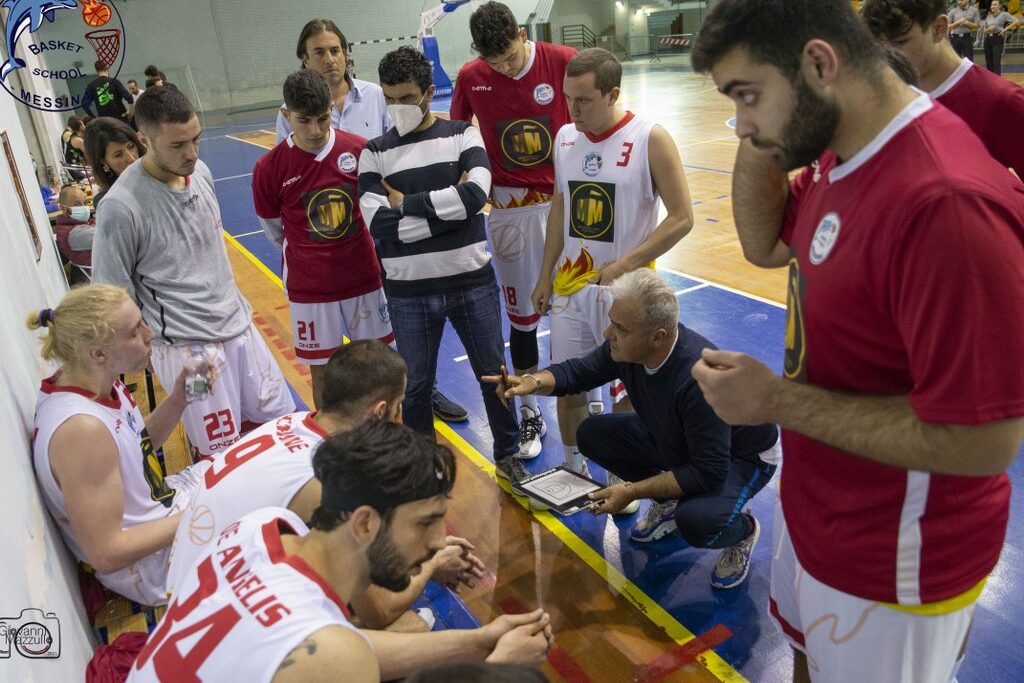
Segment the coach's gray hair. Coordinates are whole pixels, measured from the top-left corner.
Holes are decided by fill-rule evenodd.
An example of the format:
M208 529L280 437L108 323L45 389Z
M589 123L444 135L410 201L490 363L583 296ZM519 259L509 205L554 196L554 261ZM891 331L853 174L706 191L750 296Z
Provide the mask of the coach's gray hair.
M637 299L640 303L638 322L648 332L663 328L672 335L678 323L678 303L675 296L663 280L652 269L641 268L625 274L616 279L611 286L611 291L615 299Z

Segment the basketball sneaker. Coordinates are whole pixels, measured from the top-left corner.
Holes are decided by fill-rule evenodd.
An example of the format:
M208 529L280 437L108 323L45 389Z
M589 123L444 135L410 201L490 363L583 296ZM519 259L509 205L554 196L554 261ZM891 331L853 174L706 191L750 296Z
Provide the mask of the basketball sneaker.
M523 406L519 409L521 413L520 428L519 457L523 459L531 459L536 457L542 452L542 444L541 439L546 433L546 425L539 410L534 411L527 406Z
M567 456L562 465L567 469L571 470L585 477L591 477L585 456L576 449L572 454Z
M517 483L531 476L524 466L521 459L517 456L511 455L495 460L495 473L511 483Z
M639 508L640 504L640 500L634 500L619 511L612 514L621 515L630 515L636 512ZM625 484L626 482L616 475L609 472L608 475L608 487L618 484Z
M630 538L635 541L642 542L654 542L672 533L678 528L674 516L678 501L673 500L662 503L652 501L645 513L633 526L630 531Z
M749 511L743 513L752 521L752 528L747 537L737 544L722 550L720 554L715 568L712 573L711 582L712 587L722 589L729 589L734 588L742 584L748 576L751 556L752 552L758 541L760 533L760 525L757 519Z

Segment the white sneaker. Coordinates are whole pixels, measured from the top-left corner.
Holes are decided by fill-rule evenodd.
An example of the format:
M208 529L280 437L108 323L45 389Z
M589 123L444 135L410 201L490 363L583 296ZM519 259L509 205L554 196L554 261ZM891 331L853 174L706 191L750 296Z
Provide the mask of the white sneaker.
M577 451L567 458L563 464L564 467L588 478L591 476L588 467L586 458L579 452Z
M542 452L542 444L541 439L546 433L546 425L539 410L535 411L526 406L521 406L520 434L519 447L519 459L531 459L536 457Z
M652 501L650 506L645 513L633 526L630 531L630 539L640 542L651 542L656 541L670 534L678 528L674 516L678 501L670 501L662 503Z
M428 607L416 609L415 612L417 616L425 622L429 630L433 630L434 626L436 623L436 616L432 609Z
M599 415L603 414L605 407L603 401L592 401L588 403L588 414L592 416Z
M639 508L640 504L640 500L634 500L619 511L612 514L621 515L630 515L636 512ZM608 483L609 487L618 484L622 484L626 483L623 479L609 472L608 475Z

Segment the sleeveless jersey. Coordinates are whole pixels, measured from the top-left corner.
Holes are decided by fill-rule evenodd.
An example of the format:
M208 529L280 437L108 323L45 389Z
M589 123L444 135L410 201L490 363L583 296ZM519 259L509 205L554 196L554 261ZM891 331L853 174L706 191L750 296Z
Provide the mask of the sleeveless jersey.
M35 412L33 447L33 461L38 482L48 508L55 519L68 546L78 560L84 561L84 556L73 535L63 494L55 479L50 466L49 443L56 430L67 420L77 415L88 415L100 421L106 427L117 447L124 502L122 527L127 528L165 518L170 512L176 492L166 482L140 411L126 387L119 381L115 382L109 395L100 399L93 399L85 390L70 386L57 386L55 375L42 381ZM165 596L168 548L150 555L119 571L96 575L101 583L111 590L143 604L160 604Z
M303 559L284 553L282 534L306 534L309 530L296 515L283 508L264 508L246 516L227 527L177 591L166 612L133 665L126 681L135 683L201 681L241 681L270 682L284 658L307 637L322 628L338 625L356 630L349 622L345 602Z
M629 111L617 125L598 137L577 131L573 123L562 127L557 136L555 149L556 191L563 196L563 226L564 246L553 284L555 294L566 296L582 288L595 278L602 267L623 257L646 239L656 228L660 200L654 188L648 158L649 137L655 123L636 117Z
M225 527L252 511L265 507L287 507L297 492L314 477L311 461L313 450L328 435L313 421L310 412L300 412L287 415L265 424L247 435L227 450L216 455L183 513L173 544L166 591L172 595L192 571L196 560L207 552L209 546Z

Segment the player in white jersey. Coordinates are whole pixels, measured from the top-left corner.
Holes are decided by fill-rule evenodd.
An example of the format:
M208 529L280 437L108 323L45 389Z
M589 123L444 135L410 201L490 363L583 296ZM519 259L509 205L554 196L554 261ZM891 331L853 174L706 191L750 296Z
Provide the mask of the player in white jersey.
M90 566L103 586L143 605L165 604L169 548L180 514L206 465L197 465L167 478L155 453L173 431L186 405L184 378L192 368L183 369L165 400L145 419L124 384L118 380L119 374L142 371L148 361L154 333L143 321L140 310L122 288L96 284L74 289L65 296L56 310L46 309L30 316L29 328L47 330L42 353L45 360L60 360L60 370L42 382L34 420L33 463L43 497L74 557Z
M249 433L227 451L216 455L182 516L172 548L166 591L173 595L189 575L196 560L207 552L221 530L241 517L262 507L286 507L307 522L321 499L321 485L314 475L312 461L314 449L330 434L349 431L368 420L401 421L401 406L406 384L406 366L397 351L376 340L356 340L339 348L324 367L326 383L321 409L315 413L300 412L284 416ZM432 558L404 591L397 593L373 586L366 592L353 596L351 604L363 627L396 630L427 630L427 624L409 610L431 578L441 585L473 584L482 574L482 564L471 552L473 546L463 539L450 536L445 548Z
M278 507L250 513L220 533L211 551L199 559L131 669L128 681L238 680L312 683L337 680L342 671L346 681L375 681L402 677L432 663L467 656L467 633L491 652L488 659L540 664L551 647L549 617L541 611L504 620L499 629L413 634L356 631L349 621L345 604L372 584L400 592L445 543L444 517L455 476L455 458L447 448L398 424L372 420L348 433L328 437L317 450L313 464L324 485L309 530L295 514ZM416 641L433 644L429 649L409 648Z
M536 311L551 314L551 361L557 363L588 354L602 343L612 301L608 286L620 275L640 267L653 267L653 262L686 235L694 224L688 188L677 148L665 128L638 117L618 106L622 68L613 54L599 47L583 50L569 62L563 88L574 123L562 127L555 140L555 193L549 214L541 274L532 296ZM558 398L558 416L567 467L584 473L587 462L576 446L576 430L587 412L583 394ZM628 408L628 403L619 404L625 389L618 381L611 386L616 410ZM667 216L658 224L659 202L664 201Z

